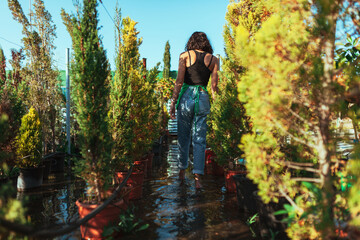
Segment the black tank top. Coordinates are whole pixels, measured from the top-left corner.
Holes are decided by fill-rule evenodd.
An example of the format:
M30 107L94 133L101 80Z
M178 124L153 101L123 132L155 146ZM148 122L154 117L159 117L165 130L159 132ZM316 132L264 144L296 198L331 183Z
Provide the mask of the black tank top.
M208 66L206 66L204 62L204 58L207 53L208 52L200 52L194 51L196 55L196 58L195 63L188 67L186 67L184 82L189 85L201 85L206 87L209 81L210 76L211 72L208 67L210 66L213 56L212 54L211 59ZM190 60L190 65L191 63L190 53L188 52Z

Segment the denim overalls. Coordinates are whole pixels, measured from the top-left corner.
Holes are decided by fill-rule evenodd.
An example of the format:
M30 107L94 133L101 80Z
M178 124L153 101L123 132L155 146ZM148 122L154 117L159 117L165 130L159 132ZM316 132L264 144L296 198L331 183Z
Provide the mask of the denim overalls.
M193 174L204 174L206 140L207 124L206 122L207 116L210 112L210 105L208 92L206 91L205 87L199 85L195 86L188 85L184 83L183 87L178 100L177 107L178 134L179 156L179 169L186 169L188 166L189 151L191 138L192 136L193 150L193 158L194 156L193 165Z

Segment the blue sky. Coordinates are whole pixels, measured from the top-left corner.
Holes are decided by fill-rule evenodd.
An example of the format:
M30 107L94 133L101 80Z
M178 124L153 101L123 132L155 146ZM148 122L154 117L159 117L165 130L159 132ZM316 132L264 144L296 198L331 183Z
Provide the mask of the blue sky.
M137 28L139 32L139 36L143 38L143 43L140 49L141 58L147 58L147 64L148 68L155 66L157 62L161 63L160 71L163 68L162 60L166 41L169 40L171 48L171 70L177 70L178 60L179 54L184 51L185 44L190 36L194 31L203 31L208 35L214 50L214 54L224 55L223 31L223 27L225 23L225 15L229 1L227 0L119 0L118 3L123 17L128 16L137 22ZM65 69L65 54L66 48L71 48L71 39L61 19L60 11L63 7L67 13L75 13L75 8L73 4L73 0L44 0L45 7L50 13L57 28L57 37L55 44L57 48L55 51L55 60L59 69ZM22 45L22 26L13 19L7 4L7 0L0 0L0 44L3 49L7 59L10 60L10 48L20 49L18 45ZM102 35L104 48L106 49L108 58L113 70L115 54L114 25L110 17L106 12L104 7L99 3L98 9L101 28L100 33ZM102 0L102 1L109 13L113 16L116 3L116 0ZM30 1L34 2L34 0L19 0L24 12L29 13ZM7 69L10 69L10 64L7 62Z

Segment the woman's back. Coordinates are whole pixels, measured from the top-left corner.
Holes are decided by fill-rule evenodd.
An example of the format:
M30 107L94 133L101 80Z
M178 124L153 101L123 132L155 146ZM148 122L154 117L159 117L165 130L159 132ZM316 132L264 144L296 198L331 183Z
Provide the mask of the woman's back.
M186 69L184 78L184 82L189 85L198 85L207 86L211 73L215 66L216 61L213 61L214 56L211 54L203 51L197 50L191 50L184 53L182 53L186 55Z

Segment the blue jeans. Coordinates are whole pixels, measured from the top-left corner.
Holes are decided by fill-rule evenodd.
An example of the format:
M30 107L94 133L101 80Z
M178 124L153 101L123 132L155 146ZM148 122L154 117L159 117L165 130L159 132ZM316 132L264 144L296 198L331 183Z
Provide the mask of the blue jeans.
M178 132L178 137L179 155L178 157L180 169L186 169L188 166L189 152L191 137L192 135L193 153L193 174L204 174L205 158L206 140L207 124L206 122L207 116L210 112L210 107L209 96L207 92L198 90L193 87L189 87L181 97L177 110ZM199 104L197 109L197 113L195 113L195 100L197 91L199 91Z

